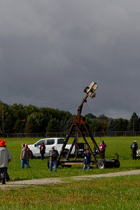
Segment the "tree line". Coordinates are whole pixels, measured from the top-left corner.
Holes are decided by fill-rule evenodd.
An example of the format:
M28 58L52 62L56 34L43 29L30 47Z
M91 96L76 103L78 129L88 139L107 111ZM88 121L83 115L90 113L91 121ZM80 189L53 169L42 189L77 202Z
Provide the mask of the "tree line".
M10 105L1 103L0 108L0 132L4 131L4 133L35 133L54 132L58 132L67 133L72 123L72 120L73 116L70 112L66 111L63 111L46 107L42 107L40 108L33 105L24 106L24 105L20 104L16 104ZM103 114L97 117L91 113L85 115L86 122L91 131L103 131L101 132L110 131L139 131L140 129L140 117L134 112L129 120L121 118L117 119L109 118Z

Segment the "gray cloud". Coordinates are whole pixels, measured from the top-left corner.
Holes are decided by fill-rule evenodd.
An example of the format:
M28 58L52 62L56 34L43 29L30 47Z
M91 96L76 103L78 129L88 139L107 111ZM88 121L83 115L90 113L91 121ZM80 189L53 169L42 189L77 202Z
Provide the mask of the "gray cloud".
M139 80L140 74L139 67L140 69L140 44L139 40L140 34L140 28L139 24L140 14L139 12L140 2L136 0L132 1L128 0L115 1L111 0L104 1L82 0L73 0L69 1L61 0L34 0L26 1L10 0L1 2L0 11L0 70L1 74L0 79L0 87L1 89L0 100L8 104L21 103L26 105L31 104L38 106L46 106L63 110L67 110L74 114L85 96L83 88L88 85L93 81L97 82L98 86L96 98L92 100L88 97L88 103L84 105L83 114L90 112L97 116L104 114L110 117L117 118L121 117L129 119L134 111L140 116L139 101L139 94L140 84Z

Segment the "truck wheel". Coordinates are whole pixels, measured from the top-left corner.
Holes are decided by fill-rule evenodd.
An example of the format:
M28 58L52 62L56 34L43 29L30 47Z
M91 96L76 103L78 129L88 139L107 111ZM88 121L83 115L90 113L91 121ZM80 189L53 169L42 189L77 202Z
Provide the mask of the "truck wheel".
M105 167L105 161L103 160L99 160L96 165L96 167L100 169L104 169Z

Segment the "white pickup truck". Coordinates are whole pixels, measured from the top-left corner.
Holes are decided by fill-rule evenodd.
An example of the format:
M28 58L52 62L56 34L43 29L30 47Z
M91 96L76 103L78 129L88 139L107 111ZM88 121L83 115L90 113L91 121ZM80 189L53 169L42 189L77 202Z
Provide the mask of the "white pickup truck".
M140 149L136 151L136 158L140 158Z
M31 158L35 157L39 157L41 156L40 153L40 147L42 143L43 141L44 143L46 148L44 156L47 157L48 157L49 151L50 151L52 146L54 146L54 147L58 152L59 154L61 150L64 142L65 140L65 138L61 138L61 137L59 138L47 138L41 139L34 144L30 145L28 145L29 148L31 152ZM78 155L81 155L83 152L85 148L85 144L83 143L78 143ZM65 157L69 150L71 146L71 144L66 144L65 150L63 152L62 156ZM71 152L71 155L74 155L75 149L75 148L74 146Z

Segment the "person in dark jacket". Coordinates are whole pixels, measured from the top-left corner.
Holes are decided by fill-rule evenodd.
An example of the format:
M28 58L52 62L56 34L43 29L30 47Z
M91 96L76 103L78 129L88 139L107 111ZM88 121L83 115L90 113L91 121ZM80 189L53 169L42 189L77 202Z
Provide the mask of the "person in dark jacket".
M43 141L40 147L41 160L45 159L44 158L45 150L45 146Z
M138 145L136 139L131 146L132 152L132 159L136 159L136 152L138 148Z
M87 165L87 171L88 170L90 170L91 154L89 151L89 149L86 149L86 151L84 151L83 155L84 159L84 163L83 170L85 170Z
M54 172L58 171L57 170L57 159L58 155L59 155L57 150L54 149L54 146L52 146L52 148L49 152L49 158L50 158L49 162L49 166L51 173L52 171L53 165L54 167Z

